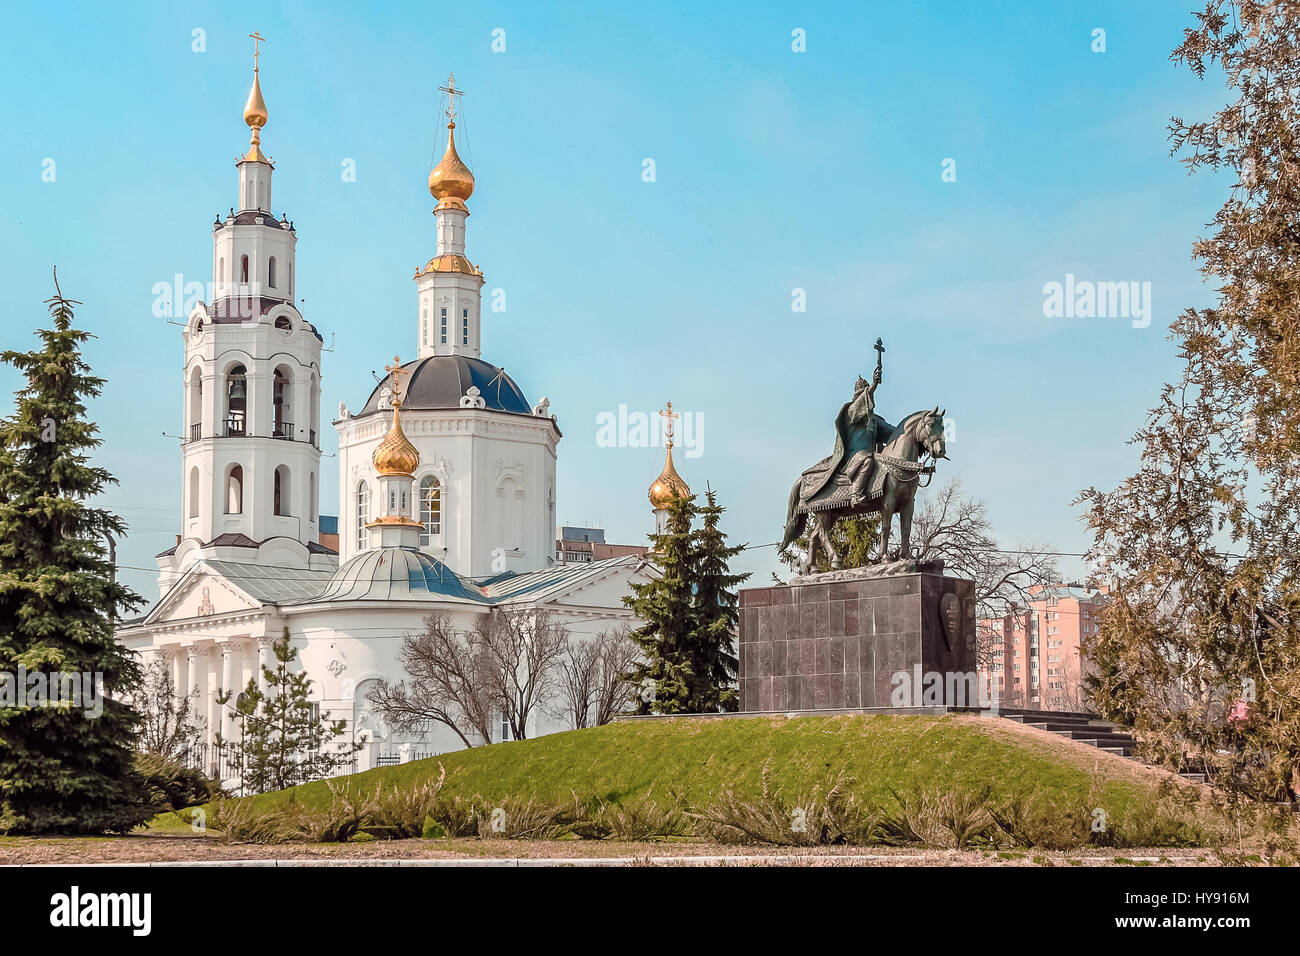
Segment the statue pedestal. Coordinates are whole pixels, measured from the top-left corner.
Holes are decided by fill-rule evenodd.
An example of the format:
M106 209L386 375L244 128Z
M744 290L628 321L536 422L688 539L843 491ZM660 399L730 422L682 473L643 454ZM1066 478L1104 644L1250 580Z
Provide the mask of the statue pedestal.
M791 584L747 589L740 591L739 672L742 711L792 711L944 706L981 706L976 678L974 582L968 580L922 571L884 576L852 576L849 571L806 576Z

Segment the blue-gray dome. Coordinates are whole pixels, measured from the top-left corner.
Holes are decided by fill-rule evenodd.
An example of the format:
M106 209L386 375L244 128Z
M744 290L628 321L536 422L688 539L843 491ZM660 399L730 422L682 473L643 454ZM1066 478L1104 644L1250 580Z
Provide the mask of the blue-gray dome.
M335 572L322 592L302 603L315 603L325 601L403 600L432 601L454 598L480 602L485 600L481 592L465 583L441 562L416 549L396 547L388 547L363 552L348 560Z
M522 391L504 370L480 359L459 355L431 356L405 363L402 367L405 372L402 391L403 410L440 409L460 408L460 399L472 385L478 388L487 409L522 414L531 414L532 408ZM359 416L379 411L379 399L390 387L391 373L374 389Z

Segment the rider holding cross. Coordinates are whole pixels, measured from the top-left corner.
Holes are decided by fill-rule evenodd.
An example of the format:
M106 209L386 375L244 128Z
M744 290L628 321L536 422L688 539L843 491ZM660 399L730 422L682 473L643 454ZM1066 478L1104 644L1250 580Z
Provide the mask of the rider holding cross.
M842 475L852 483L852 505L859 505L867 499L869 483L873 472L874 454L893 430L893 426L875 413L874 393L882 380L883 341L878 338L874 347L878 354L877 363L871 384L859 377L855 385L853 399L842 407L835 420L836 436L835 448L823 481L807 493L809 497L817 493L836 475Z

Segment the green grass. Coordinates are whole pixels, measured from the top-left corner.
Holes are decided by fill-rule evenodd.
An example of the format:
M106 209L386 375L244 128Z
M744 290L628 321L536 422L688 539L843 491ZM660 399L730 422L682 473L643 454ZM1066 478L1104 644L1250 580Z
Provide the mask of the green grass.
M1155 796L1158 776L1140 773L1136 766L1059 739L1035 735L1000 720L960 716L845 715L821 717L636 721L471 749L393 767L380 768L337 781L367 792L379 785L404 787L439 777L439 763L447 770L443 795L488 800L512 797L554 804L594 795L609 803L639 798L653 788L656 798L678 793L693 805L703 805L731 786L742 799L759 795L764 767L772 787L793 798L811 792L842 772L853 778L850 789L874 804L891 802L891 790L901 793L923 788L990 789L996 798L1044 793L1063 803L1086 799L1100 783L1102 803L1110 814L1118 814ZM281 809L291 801L318 806L329 802L327 783L323 781L251 798L264 810Z

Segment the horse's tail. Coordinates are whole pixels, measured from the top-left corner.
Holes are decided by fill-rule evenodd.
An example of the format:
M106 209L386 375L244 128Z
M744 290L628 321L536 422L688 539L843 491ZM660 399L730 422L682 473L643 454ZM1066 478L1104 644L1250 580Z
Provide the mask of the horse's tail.
M802 478L796 480L790 494L784 536L779 551L785 551L802 533L805 516L796 514L796 509L799 501Z

